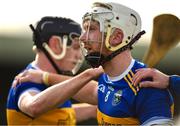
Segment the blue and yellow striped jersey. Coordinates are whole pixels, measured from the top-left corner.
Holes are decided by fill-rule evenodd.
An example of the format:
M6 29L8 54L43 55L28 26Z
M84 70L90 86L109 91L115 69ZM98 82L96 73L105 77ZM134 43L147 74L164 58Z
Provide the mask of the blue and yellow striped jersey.
M9 92L7 103L7 117L8 125L75 125L76 122L75 117L75 112L73 108L71 106L71 102L72 101L68 100L66 102L55 109L49 111L43 114L36 118L33 118L22 112L18 107L18 100L21 94L26 91L30 89L33 90L43 91L44 90L48 87L47 86L43 84L37 84L29 82L25 82L27 83L23 83L14 88L11 88ZM25 69L35 69L31 64Z
M142 124L149 119L151 119L151 121L159 119L171 119L173 115L173 100L171 95L170 95L168 90L163 90L152 88L142 88L137 92L136 88L132 85L132 78L135 73L135 70L141 68L145 67L145 65L133 59L127 70L124 73L117 77L110 77L103 73L99 79L98 90L98 110L97 115L98 123L101 125L135 125Z

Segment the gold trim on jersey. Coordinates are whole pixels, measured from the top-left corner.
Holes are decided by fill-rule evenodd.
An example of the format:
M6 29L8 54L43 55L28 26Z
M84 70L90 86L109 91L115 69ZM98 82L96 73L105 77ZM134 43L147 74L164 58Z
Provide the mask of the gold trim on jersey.
M112 117L105 114L101 112L100 111L98 108L97 112L97 116L98 124L101 125L139 125L139 123L138 119L130 117L128 118Z
M131 78L132 76L133 78L134 74L131 69L129 73L131 74Z
M76 123L75 113L74 109L70 108L64 108L60 109L56 109L49 111L48 112L43 114L36 118L31 118L27 116L21 112L15 111L17 110L8 109L7 112L7 117L8 125L75 125Z
M136 89L132 84L132 78L134 75L134 74L131 69L130 71L124 78L125 80L128 84L131 89L134 93L136 96L137 94L137 90Z
M171 112L173 118L174 115L174 102L171 106Z

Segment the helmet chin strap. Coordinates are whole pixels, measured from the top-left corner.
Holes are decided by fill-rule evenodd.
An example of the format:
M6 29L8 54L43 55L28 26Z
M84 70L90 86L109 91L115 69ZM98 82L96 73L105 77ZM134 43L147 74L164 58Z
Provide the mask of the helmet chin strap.
M134 43L138 40L139 40L140 37L144 34L145 34L145 31L144 30L140 32L129 42L129 44L115 51L111 54L109 56L105 57L104 62L110 61L110 60L120 53L128 49L129 48L131 48Z
M59 68L53 60L49 53L48 53L46 49L43 49L43 51L50 62L58 74L66 75L71 76L75 75L70 71L65 71Z
M74 75L72 71L66 71L59 68L53 60L52 57L57 60L62 60L60 59L64 58L64 57L66 53L67 43L68 39L67 41L67 35L64 35L63 38L63 50L61 54L59 55L55 54L48 45L48 44L44 42L42 46L43 47L43 51L51 63L54 68L58 74L66 75L71 76L73 76Z
M59 68L53 60L52 58L45 48L43 46L42 50L45 54L48 59L58 74L67 75L72 76L73 75L72 72L68 71L64 71Z

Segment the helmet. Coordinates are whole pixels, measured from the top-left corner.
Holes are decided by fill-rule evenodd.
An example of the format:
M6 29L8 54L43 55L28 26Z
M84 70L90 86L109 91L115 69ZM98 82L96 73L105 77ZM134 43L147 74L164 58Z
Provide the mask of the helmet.
M66 52L66 47L70 45L72 41L71 40L73 36L80 36L81 32L81 28L79 24L72 20L67 18L57 17L43 17L37 24L36 29L32 29L32 25L31 24L31 28L33 31L33 38L34 44L35 44L37 48L41 49L45 48L51 55L52 56L56 59L60 60L61 59L65 56ZM62 37L63 41L63 50L61 54L59 55L55 54L49 47L47 43L49 42L49 39L54 35L61 37Z
M33 32L33 37L34 45L36 45L36 47L42 50L46 55L51 63L59 74L71 74L71 73L75 74L79 69L83 62L83 59L76 64L75 68L71 71L64 71L59 69L51 58L50 55L55 59L58 60L63 59L66 53L67 47L68 46L72 44L72 39L77 36L78 37L80 36L81 32L81 28L79 24L72 20L68 18L56 17L43 17L37 24L36 28L34 28L31 24L30 27ZM48 45L49 39L54 35L58 36L62 38L63 46L62 52L63 53L59 54L54 53Z
M72 20L67 18L57 17L43 17L39 22L38 21L35 29L35 33L33 30L33 40L35 45L40 48L42 47L42 43L46 42L47 43L52 35L56 35L62 37L65 35L67 35L68 37L68 43L66 44L70 45L71 43L69 36L72 33L80 35L81 33L81 28L79 24Z
M141 31L141 19L138 13L135 11L127 7L120 4L114 3L103 3L98 2L94 3L91 11L85 14L83 18L83 22L87 20L94 20L98 22L100 26L100 32L102 33L102 37L106 37L105 40L105 45L108 50L112 52L110 55L106 56L103 55L102 52L93 52L88 54L88 52L83 46L83 42L81 45L83 55L84 53L85 58L92 67L97 67L104 64L106 62L110 60L123 51L129 48L131 49L132 45L141 37L141 35L145 33L145 31ZM123 33L123 40L116 45L115 46L110 44L110 40L109 40L111 35L116 28L120 29ZM103 43L102 41L101 48L102 50ZM101 39L104 40L104 38Z
M99 22L100 26L100 31L106 33L106 39L105 44L108 50L115 51L129 44L132 39L140 32L141 28L141 19L138 13L135 11L127 7L120 4L114 3L101 3L97 2L93 4L92 10L84 15L83 20L89 19L93 20L92 19ZM109 43L109 38L112 33L113 29L116 29L114 28L118 28L122 30L124 35L124 37L122 41L119 45L115 46L111 46Z

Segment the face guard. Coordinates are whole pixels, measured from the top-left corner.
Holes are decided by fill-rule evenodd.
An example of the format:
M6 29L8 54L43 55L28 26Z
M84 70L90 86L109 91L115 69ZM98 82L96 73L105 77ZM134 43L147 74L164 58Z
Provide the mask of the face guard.
M70 47L74 45L73 44L73 41L77 41L75 43L76 45L73 46L77 46L79 46L79 40L80 34L73 32L72 33L71 32L69 36L71 43L68 44L68 48L72 48ZM75 75L80 69L84 61L84 57L81 53L82 57L82 58L77 61L75 66L72 70L72 74Z
M83 44L81 44L82 51L87 60L93 67L97 67L112 59L115 56L126 49L131 47L134 42L137 41L144 32L140 32L141 28L141 21L140 17L137 12L129 8L119 4L113 3L94 3L91 11L85 14L83 18L83 22L90 19L90 23L93 19L94 20L98 22L100 26L100 32L102 32L102 42L101 46L103 46L104 36L105 34L106 36L105 41L105 45L107 49L113 52L113 53L108 56L103 56L101 50L98 52L88 54L88 52L84 47L83 49ZM115 46L111 46L109 42L109 39L115 28L121 29L122 31L124 36L122 42L119 44ZM88 35L87 33L87 37L88 39Z

